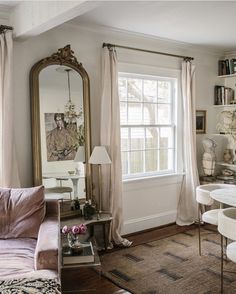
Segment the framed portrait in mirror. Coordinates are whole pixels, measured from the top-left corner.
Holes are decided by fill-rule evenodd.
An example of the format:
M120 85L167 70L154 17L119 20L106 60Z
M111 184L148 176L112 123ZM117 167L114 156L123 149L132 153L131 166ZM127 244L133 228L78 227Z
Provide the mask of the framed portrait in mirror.
M206 132L206 110L196 110L196 133L199 134L205 134Z

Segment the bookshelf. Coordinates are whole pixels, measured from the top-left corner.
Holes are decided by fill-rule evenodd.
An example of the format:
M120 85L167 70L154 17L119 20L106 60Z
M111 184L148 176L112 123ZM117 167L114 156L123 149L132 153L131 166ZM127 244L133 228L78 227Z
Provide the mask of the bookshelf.
M224 161L224 154L226 149L230 149L232 149L232 158L236 158L233 155L236 149L232 148L232 144L231 137L229 133L227 135L227 128L229 123L229 119L232 119L232 124L233 124L235 115L236 107L236 59L228 59L219 61L218 79L218 83L215 87L214 98L212 105L214 110L216 131L215 133L211 134L217 141L219 147L218 152L216 165L217 165L216 171L216 175L217 176L213 177L215 182L221 181L220 182L236 184L236 164L231 164ZM224 170L231 170L235 174L230 177L224 176ZM219 67L225 62L223 70ZM226 65L226 61L227 60L228 65ZM229 115L231 112L232 116Z

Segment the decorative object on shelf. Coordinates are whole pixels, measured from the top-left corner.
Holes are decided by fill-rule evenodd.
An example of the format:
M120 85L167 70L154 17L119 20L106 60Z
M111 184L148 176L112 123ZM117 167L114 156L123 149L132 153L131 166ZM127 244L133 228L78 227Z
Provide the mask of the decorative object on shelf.
M225 149L224 152L223 156L223 160L225 163L232 164L233 162L233 157L232 150L230 149Z
M222 171L222 175L227 176L233 176L234 174L234 172L232 170L228 169L223 169Z
M209 138L205 138L202 142L204 150L202 161L203 170L205 175L208 176L213 176L215 171L216 158L215 149L217 145L215 141Z
M66 235L67 235L68 245L71 248L72 252L77 254L83 251L83 247L79 239L79 235L84 234L86 233L87 229L86 225L84 224L80 224L79 226L75 226L71 227L65 226L62 228L62 233Z
M220 133L225 134L233 135L235 133L236 135L236 120L235 111L225 110L224 110L220 112L219 117L219 121L217 125L216 124L216 128Z
M196 133L199 134L205 134L206 132L206 110L196 110Z
M86 200L83 210L84 219L86 220L90 220L92 219L94 214L95 214L95 208L92 206L91 201L91 200L87 201Z
M78 163L77 164L76 171L76 174L80 175L84 175L84 171L85 155L85 150L84 146L79 146L77 150L76 157L75 155L74 162Z
M98 165L99 179L99 188L98 207L97 212L98 212L97 216L98 220L102 211L102 182L101 165L106 164L111 164L111 160L106 150L105 146L95 146L91 155L90 160L89 158L89 163L94 165Z
M73 170L69 171L68 172L69 175L74 175L75 173L75 171Z
M225 110L220 113L218 125L217 123L216 128L221 134L225 134L227 136L228 142L227 149L233 150L231 151L232 157L232 163L236 164L236 113L235 109L234 111Z

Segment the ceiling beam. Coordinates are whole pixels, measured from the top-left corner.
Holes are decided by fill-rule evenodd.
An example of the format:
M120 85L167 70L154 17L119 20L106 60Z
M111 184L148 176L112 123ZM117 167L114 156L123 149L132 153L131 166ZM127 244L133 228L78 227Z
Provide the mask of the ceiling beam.
M9 23L14 27L14 37L17 39L25 39L29 37L38 35L49 30L91 10L100 5L100 1L94 1L83 0L79 1L27 1L21 2L12 9L10 15L9 19Z

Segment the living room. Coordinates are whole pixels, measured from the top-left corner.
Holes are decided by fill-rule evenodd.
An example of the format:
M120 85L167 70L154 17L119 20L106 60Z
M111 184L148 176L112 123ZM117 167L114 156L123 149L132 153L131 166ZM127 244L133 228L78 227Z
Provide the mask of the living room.
M119 216L122 227L118 234L124 236L176 223L177 216L186 169L184 165L183 148L185 144L183 140L183 119L181 84L181 68L184 57L192 57L195 68L195 110L206 111L206 123L204 132L196 134L197 163L200 175L205 175L202 166L203 147L202 142L204 138L209 137L217 142L216 156L221 160L225 146L222 137L211 135L216 133L216 116L218 109L214 108L214 86L225 83L218 76L218 60L226 58L234 58L235 41L233 31L233 14L235 2L215 1L204 2L134 1L73 1L67 4L60 1L45 2L35 1L1 1L1 25L13 26L13 45L12 106L11 110L13 139L15 145L14 174L18 169L19 184L15 186L23 188L35 186L35 171L33 167L35 162L32 139L37 132L32 126L32 89L29 84L30 72L33 66L43 59L51 56L69 44L74 56L81 62L89 77L90 105L90 145L88 160L95 146L106 145L101 143L101 121L105 118L102 114L103 71L102 60L103 43L115 44L118 72L135 75L168 77L177 81L177 98L171 109L175 115L175 134L170 140L176 145L168 147L174 152L169 162L172 172L159 170L149 173L142 172L125 175L122 182L123 194L119 200L118 205L122 212ZM98 167L92 165L92 194L99 203L100 185ZM103 209L110 209L101 195ZM158 293L172 293L157 288ZM112 165L115 161L108 150ZM121 48L119 46L135 48L140 50ZM195 196L195 187L191 191ZM192 118L196 119L194 110ZM149 293L139 291L134 293ZM186 291L181 293L195 293ZM55 108L55 112L61 112ZM103 181L107 178L103 175ZM66 172L71 169L67 167ZM182 57L169 56L177 55ZM225 13L226 17L221 16Z

